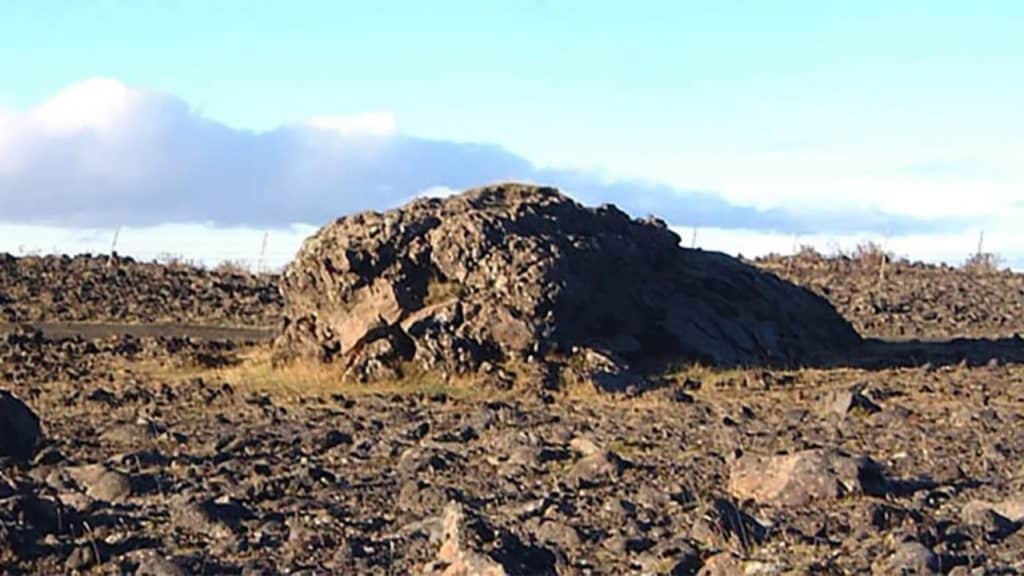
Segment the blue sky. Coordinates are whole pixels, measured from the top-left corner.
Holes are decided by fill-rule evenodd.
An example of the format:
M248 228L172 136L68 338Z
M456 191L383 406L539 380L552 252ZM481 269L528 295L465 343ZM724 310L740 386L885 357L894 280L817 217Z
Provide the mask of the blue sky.
M130 110L138 126L170 125L135 165L177 164L183 150L201 149L240 159L266 142L295 139L289 129L322 117L365 120L403 138L403 151L416 145L453 167L470 164L483 153L465 145L486 143L498 177L525 161L524 177L581 184L580 196L683 217L695 194L720 199L729 220L676 223L740 229L735 214L750 214L749 228L784 236L818 234L873 235L972 235L984 227L995 242L1018 224L1023 178L1024 4L1017 2L486 2L5 2L0 20L0 120L0 155L30 154L32 165L51 173L75 152L65 130L58 139L31 127L25 118L64 92L64 112L119 115L119 127ZM157 194L175 195L188 180L166 180L141 169L132 182L39 178L22 158L18 175L1 181L0 198L17 221L39 220L34 185L114 198L144 181L161 183L129 206L176 214ZM365 178L351 181L319 168L302 177L312 203L336 186L359 186L345 202L323 201L331 209L375 207L375 175L395 170L378 160L364 167ZM107 226L116 218L142 226L160 223L120 213L97 219L71 208L42 223L51 226ZM380 180L381 187L460 184L493 172L479 171ZM112 111L94 102L115 100L120 92L109 84L72 91L89 78L113 80L146 103ZM365 133L345 128L346 146L365 148ZM218 184L242 181L210 170L195 172ZM125 156L116 145L107 156L89 157L89 167ZM386 204L420 192L393 189ZM353 161L348 152L326 158L337 165ZM219 220L214 211L176 217ZM79 122L75 130L90 130L103 122ZM73 200L53 196L59 205L77 206ZM267 225L258 218L230 225Z

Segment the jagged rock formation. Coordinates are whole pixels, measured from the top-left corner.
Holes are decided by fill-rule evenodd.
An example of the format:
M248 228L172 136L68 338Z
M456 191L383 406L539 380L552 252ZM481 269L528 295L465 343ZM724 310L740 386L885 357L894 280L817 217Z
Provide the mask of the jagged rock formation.
M386 213L368 212L340 218L308 239L280 281L286 302L284 328L275 346L279 362L302 357L343 364L353 378L364 380L397 377L409 363L423 369L463 374L510 360L566 359L566 365L580 365L617 386L628 380L629 366L647 369L680 361L699 361L719 365L814 364L858 343L860 338L824 299L723 254L680 248L679 238L658 219L634 220L613 206L586 208L552 188L508 184L479 188L447 199L421 199Z

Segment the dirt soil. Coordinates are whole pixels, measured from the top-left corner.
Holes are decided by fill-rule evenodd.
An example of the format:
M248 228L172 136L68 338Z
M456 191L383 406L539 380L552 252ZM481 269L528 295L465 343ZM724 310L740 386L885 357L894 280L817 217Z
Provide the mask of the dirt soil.
M841 367L798 370L716 370L694 366L666 375L655 390L640 395L606 394L579 385L544 391L422 379L408 388L390 389L344 384L323 373L280 375L256 362L270 354L268 345L179 337L50 335L17 328L0 336L0 385L38 414L44 433L28 462L0 455L0 573L255 574L999 574L1024 574L1024 352L1018 275L969 276L954 269L908 265L880 288L869 288L877 273L844 261L815 261L805 269L790 264L789 275L826 295L865 335L962 339L954 342L872 343ZM124 321L97 306L97 320ZM28 294L7 283L4 294Z

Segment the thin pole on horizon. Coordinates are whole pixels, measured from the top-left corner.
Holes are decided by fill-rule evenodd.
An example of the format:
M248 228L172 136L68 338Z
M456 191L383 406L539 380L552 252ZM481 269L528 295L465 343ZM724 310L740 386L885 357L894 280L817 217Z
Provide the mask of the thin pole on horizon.
M982 229L979 234L979 238L978 242L976 256L980 262L983 252L983 247L985 231Z
M258 274L263 272L264 261L268 240L269 235L269 231L265 231L262 240L258 262L256 271Z
M888 258L887 248L889 239L889 233L887 232L883 237L882 246L880 256L879 279L879 285L880 287L884 285L885 279L886 262Z
M118 241L121 230L121 226L116 226L112 240L110 251L111 256L115 255Z
M786 259L786 263L785 276L789 277L791 272L794 261L798 254L799 239L799 235L794 235L793 243L790 256Z
M692 233L691 242L691 249L696 249L697 243L698 231L698 227L694 226Z

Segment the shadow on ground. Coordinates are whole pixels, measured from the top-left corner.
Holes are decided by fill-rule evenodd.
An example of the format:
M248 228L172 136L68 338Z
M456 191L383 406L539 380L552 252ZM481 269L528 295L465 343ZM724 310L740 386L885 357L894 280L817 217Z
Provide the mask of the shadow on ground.
M857 368L869 370L926 366L937 367L960 365L974 367L998 364L1024 364L1024 337L1016 336L1000 338L958 338L947 340L892 340L865 338L859 346L850 349L843 355L824 362L801 364L799 368ZM131 324L103 323L54 322L21 324L41 331L47 339L57 340L76 337L91 339L120 336L145 337L187 337L199 340L227 340L242 344L270 342L278 332L272 329L225 326L205 326L169 323ZM19 325L0 322L0 334L15 331ZM763 366L724 366L724 368L785 368L767 363ZM653 367L652 372L664 371Z
M924 341L920 340L898 341L890 341L875 339L865 339L859 350L852 350L848 358L842 359L835 367L853 367L873 370L877 369L926 366L938 367L963 364L970 367L998 364L1017 364L1024 363L1024 339L1015 336L1008 338L991 339L985 338L960 338L943 341Z

